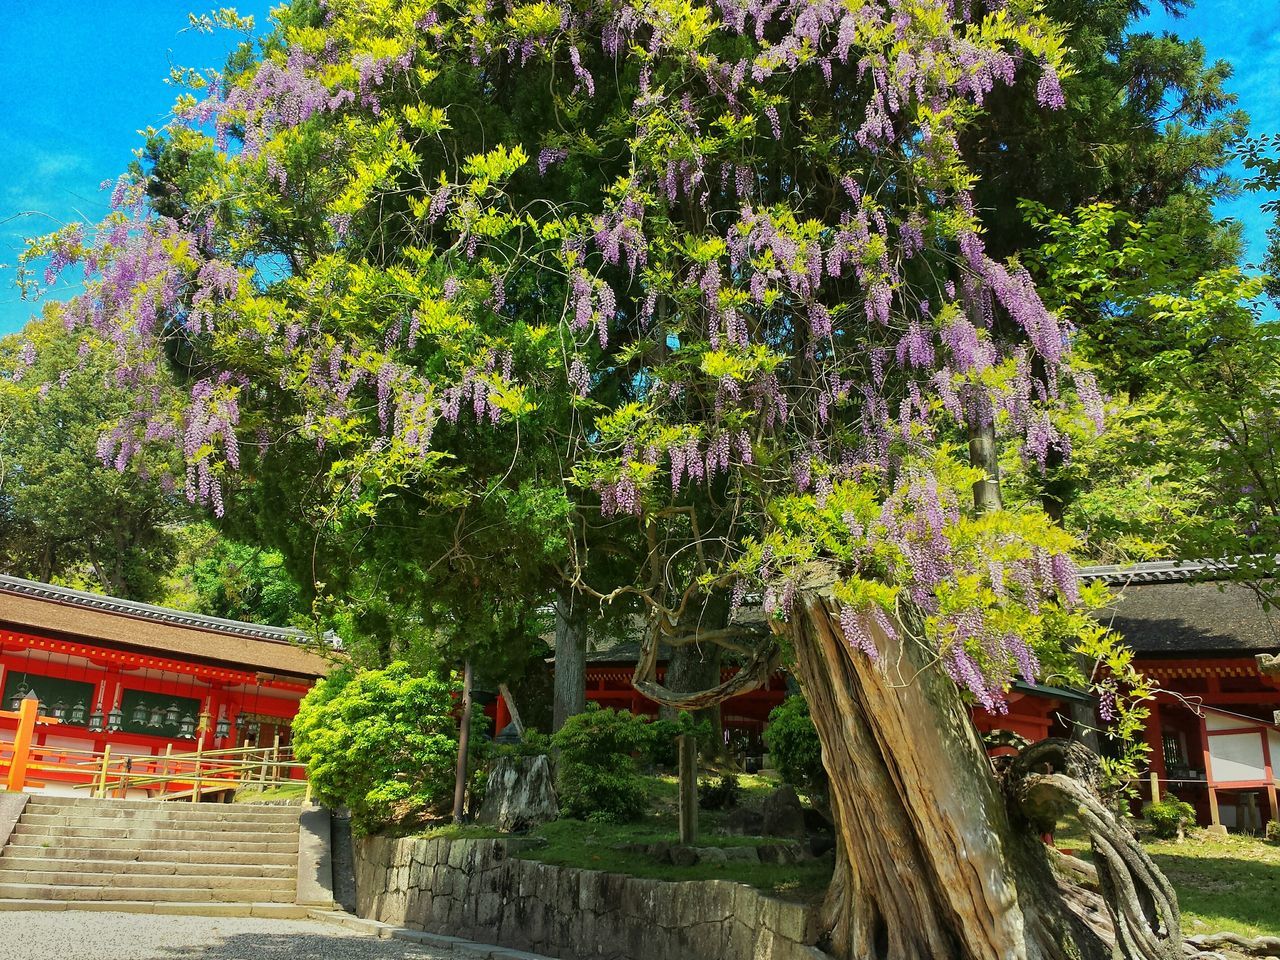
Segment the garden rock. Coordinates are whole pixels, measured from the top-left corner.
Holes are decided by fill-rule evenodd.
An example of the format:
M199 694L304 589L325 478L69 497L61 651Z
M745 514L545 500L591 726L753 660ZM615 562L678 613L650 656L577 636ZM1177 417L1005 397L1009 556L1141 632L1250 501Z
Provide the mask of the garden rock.
M530 757L504 757L498 760L490 774L483 804L478 818L479 822L506 832L522 832L560 817L549 760L546 756Z
M794 789L789 785L783 785L768 796L763 804L763 835L800 839L806 836L804 810Z
M734 835L757 836L762 835L764 820L763 816L759 811L744 807L738 807L729 812L725 818L723 828L726 833Z

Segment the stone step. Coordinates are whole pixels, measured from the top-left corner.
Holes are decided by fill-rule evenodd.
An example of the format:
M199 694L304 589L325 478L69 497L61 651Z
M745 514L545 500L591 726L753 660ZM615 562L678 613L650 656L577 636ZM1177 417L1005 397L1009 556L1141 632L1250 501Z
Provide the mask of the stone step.
M77 869L65 871L17 871L0 873L0 885L16 885L98 887L117 891L117 898L127 891L139 888L154 888L162 881L165 889L193 891L210 890L225 890L240 891L254 899L269 899L287 894L289 899L293 899L296 889L296 878L281 879L272 877L246 876L210 876L194 875L160 877L145 874L92 872Z
M42 813L24 813L17 823L48 829L59 829L67 827L78 827L102 829L195 829L209 833L241 832L246 833L298 833L298 820L201 820L178 817L167 817L163 819L129 819L121 817L75 817L62 814Z
M119 818L105 818L23 813L17 826L45 830L53 834L71 828L102 831L104 835L120 835L112 832L157 831L179 830L218 835L233 833L250 834L266 836L296 834L298 830L298 821L202 821L177 818L134 820Z
M9 857L34 857L42 859L91 859L134 860L151 862L222 863L296 864L298 852L296 844L286 850L282 849L269 851L235 848L220 844L211 849L196 849L189 843L166 841L138 845L84 838L80 842L48 843L11 841L0 856L0 861Z
M306 918L314 907L282 902L148 902L129 900L76 901L63 899L0 899L0 912L21 911L80 911L212 917L259 917L277 919Z
M133 819L152 817L161 819L170 817L215 820L260 821L296 821L302 808L286 806L278 807L232 804L114 800L101 800L82 798L42 798L37 795L30 797L26 809L30 813L85 817Z
M78 886L67 884L34 884L0 883L0 899L85 901L120 900L120 890L100 886ZM129 888L130 899L145 902L240 902L245 899L243 893L234 888L218 889L192 889L166 886ZM296 894L292 886L286 891L271 890L258 892L262 902L291 902Z
M14 829L10 842L31 845L82 846L91 841L97 847L121 846L134 849L214 851L235 849L242 852L281 853L296 852L298 844L297 836L283 836L278 839L261 839L235 834L219 839L199 831L158 831L130 830L100 831L70 827L54 832L38 828L26 827L20 822Z
M0 856L0 877L22 872L37 872L55 870L61 873L71 870L84 873L146 875L154 877L169 876L179 877L204 875L213 877L249 875L295 881L297 871L295 863L261 864L255 859L247 859L242 863L211 863L203 860L179 862L168 860L147 861L112 859L76 859L73 863L62 866L56 858L18 857L6 853Z

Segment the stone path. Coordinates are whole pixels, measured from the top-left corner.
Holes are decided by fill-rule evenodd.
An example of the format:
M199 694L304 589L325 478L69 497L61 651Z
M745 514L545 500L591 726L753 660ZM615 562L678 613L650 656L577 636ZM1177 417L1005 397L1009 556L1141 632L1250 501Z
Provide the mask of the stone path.
M144 915L85 911L18 911L0 913L0 960L242 960L450 960L451 954L401 941L371 937L320 921Z

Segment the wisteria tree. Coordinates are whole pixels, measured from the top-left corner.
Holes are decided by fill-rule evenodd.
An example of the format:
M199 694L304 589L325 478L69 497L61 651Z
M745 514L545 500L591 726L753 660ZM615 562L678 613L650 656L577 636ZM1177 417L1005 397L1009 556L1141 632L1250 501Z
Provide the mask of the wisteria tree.
M701 708L761 682L786 658L801 682L821 738L840 837L823 944L836 958L1031 957L1173 956L1179 949L1177 906L1166 882L1091 790L1098 764L1071 744L1031 747L997 777L967 715L972 702L999 713L1014 678L1078 678L1075 653L1099 659L1102 714L1130 732L1143 690L1126 657L1087 616L1093 598L1075 582L1068 537L1039 511L1004 509L994 468L999 443L1042 465L1072 419L1100 417L1097 389L1070 357L1071 333L1044 306L1024 269L986 254L961 141L994 89L1026 84L1045 111L1062 107L1060 32L1026 0L625 0L455 3L418 0L299 0L222 75L195 75L175 126L155 136L143 167L115 185L115 213L94 229L68 228L33 248L58 271L83 264L88 289L64 313L83 336L111 343L140 402L102 441L102 457L123 464L152 444L178 444L187 460L187 494L221 512L241 500L308 526L291 547L328 541L325 564L413 572L415 588L485 613L541 599L557 582L592 602L642 604L650 623L634 682L645 694L674 707ZM1104 899L1055 876L1038 835L1069 805L1093 833ZM674 692L655 679L659 645L721 644L741 666L730 681L694 694ZM151 385L177 371L189 398L172 408ZM765 620L740 612L759 597Z

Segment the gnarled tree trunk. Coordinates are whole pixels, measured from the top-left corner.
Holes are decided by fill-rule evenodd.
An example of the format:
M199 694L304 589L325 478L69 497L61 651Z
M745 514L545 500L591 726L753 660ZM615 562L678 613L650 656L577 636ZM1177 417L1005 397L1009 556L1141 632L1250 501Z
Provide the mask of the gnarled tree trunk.
M828 952L841 960L1057 960L1111 957L1107 917L1084 917L1053 874L1046 850L1030 824L1015 821L957 688L930 653L911 641L901 642L872 627L881 654L874 660L848 647L838 626L838 611L819 582L804 585L788 622L774 625L794 646L797 672L821 740L839 838L835 874L824 908Z

